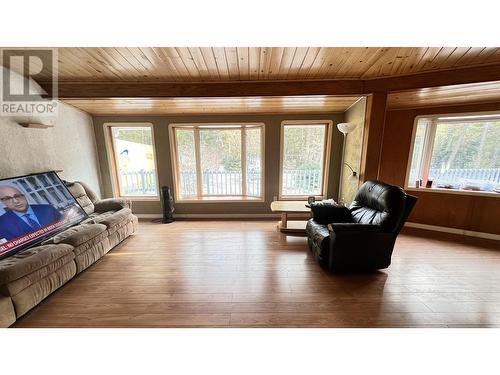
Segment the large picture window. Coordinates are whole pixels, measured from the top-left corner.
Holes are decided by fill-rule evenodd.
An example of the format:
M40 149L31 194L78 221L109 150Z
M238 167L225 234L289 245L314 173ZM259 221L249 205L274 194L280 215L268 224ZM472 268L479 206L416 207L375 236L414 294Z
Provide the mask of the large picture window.
M242 200L254 201L263 199L263 167L264 151L263 144L264 128L263 124L250 124L170 124L170 133L172 156L174 163L175 189L176 199L182 201L209 201Z
M407 180L407 187L416 187L421 183L422 187L463 191L500 192L500 113L492 114L483 114L445 115L429 117L421 117L416 119L413 138L413 146Z
M310 196L325 197L326 193L328 170L329 151L330 143L331 121L284 121L282 125L281 160L280 193L280 198L288 199L301 198Z
M114 183L115 194L119 196L128 197L132 197L153 198L158 197L157 176L153 140L152 125L148 124L105 124L105 129L108 133L111 165Z

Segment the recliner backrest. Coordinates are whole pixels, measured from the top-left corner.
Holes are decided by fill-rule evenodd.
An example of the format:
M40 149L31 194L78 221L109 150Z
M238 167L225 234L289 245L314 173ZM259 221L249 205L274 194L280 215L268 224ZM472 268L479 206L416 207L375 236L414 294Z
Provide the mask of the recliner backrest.
M350 209L354 222L365 224L371 224L380 225L383 232L396 233L400 230L404 222L404 217L406 210L406 201L407 195L402 188L384 183L380 181L366 181L359 189L350 207Z
M77 201L87 214L92 214L94 211L94 203L97 199L96 198L96 194L84 183L78 181L70 182L64 181L68 189Z
M396 228L395 232L399 233L410 214L417 201L417 197L412 195L406 194L406 202L404 211L402 217L400 221L400 225Z

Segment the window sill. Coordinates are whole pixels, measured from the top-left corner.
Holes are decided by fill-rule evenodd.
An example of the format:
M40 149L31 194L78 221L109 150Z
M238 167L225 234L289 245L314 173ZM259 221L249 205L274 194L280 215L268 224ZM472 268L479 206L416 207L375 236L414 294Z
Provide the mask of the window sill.
M299 195L295 196L278 196L278 200L283 201L307 201L309 197L313 196L311 195L309 196L305 195L297 196ZM315 200L322 200L327 199L326 195L319 195L321 196L316 195L314 196Z
M264 198L258 197L251 197L231 196L227 196L223 197L217 196L219 197L206 197L198 198L180 199L176 199L175 202L180 204L187 203L252 203L265 202Z
M479 196L492 197L500 197L500 193L492 192L479 191L465 190L452 189L438 188L424 188L426 187L418 188L412 187L408 187L404 190L418 192L442 193L446 194L467 195Z

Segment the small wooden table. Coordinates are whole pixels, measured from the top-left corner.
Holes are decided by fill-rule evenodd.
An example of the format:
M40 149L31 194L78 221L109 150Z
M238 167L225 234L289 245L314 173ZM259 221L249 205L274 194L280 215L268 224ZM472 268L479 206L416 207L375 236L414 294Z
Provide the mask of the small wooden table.
M310 213L310 208L306 207L307 201L273 201L271 204L271 209L273 212L277 212L281 213L281 221L278 222L278 228L281 232L291 234L296 234L305 235L305 230L307 221L303 220L290 220L289 222L287 215L290 213Z

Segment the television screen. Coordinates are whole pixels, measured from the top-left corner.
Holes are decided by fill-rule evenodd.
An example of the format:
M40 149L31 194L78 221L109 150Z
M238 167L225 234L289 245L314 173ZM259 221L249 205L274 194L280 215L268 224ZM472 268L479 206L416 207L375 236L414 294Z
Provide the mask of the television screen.
M0 259L32 246L53 235L83 220L87 215L55 172L41 173L5 179L0 179Z

